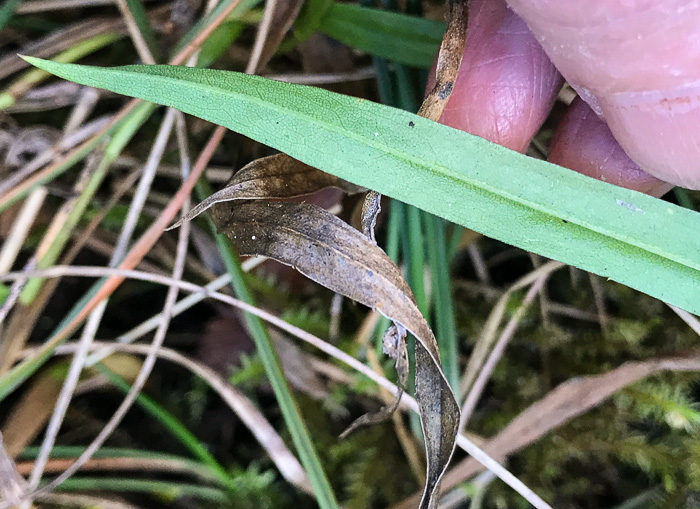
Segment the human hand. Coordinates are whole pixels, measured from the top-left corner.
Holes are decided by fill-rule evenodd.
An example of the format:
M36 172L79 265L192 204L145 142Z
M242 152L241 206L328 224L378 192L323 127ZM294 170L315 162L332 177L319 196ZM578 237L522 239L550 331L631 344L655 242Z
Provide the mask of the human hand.
M581 97L574 100L558 127L550 147L549 160L598 179L658 196L668 191L672 184L700 190L700 3L692 0L508 0L511 10L504 0L470 0L468 32L464 59L452 94L440 121L523 153L547 117L565 77Z

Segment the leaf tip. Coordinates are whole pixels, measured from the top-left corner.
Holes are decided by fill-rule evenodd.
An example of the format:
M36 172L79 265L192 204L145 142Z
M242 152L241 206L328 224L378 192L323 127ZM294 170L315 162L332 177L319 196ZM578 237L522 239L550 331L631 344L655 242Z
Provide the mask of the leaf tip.
M166 230L163 231L171 231L179 227L183 224L184 220L185 219L180 219L180 220L170 226L164 229Z

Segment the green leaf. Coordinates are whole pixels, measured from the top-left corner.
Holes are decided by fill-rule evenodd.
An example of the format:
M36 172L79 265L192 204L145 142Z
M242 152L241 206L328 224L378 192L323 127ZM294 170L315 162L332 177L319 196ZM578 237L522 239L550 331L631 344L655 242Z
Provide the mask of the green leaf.
M326 15L320 21L318 30L352 47L376 56L400 63L416 67L429 68L439 48L445 28L444 23L398 13L363 7L355 5L335 3Z
M30 63L66 79L174 107L229 128L286 153L299 160L351 182L411 204L496 239L613 279L694 313L700 313L700 214L657 199L589 178L572 171L522 155L476 137L401 110L315 88L289 84L231 72L168 66L131 66L111 69L56 63L28 57Z

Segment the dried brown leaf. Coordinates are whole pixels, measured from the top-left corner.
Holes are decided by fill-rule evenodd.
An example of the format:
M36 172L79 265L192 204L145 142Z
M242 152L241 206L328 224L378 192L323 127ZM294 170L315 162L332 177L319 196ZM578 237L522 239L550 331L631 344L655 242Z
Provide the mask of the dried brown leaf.
M224 188L210 196L193 208L177 222L167 229L175 229L184 222L189 221L216 204L236 200L281 199L301 196L311 194L325 188L336 187L349 194L361 192L365 189L350 183L333 175L321 171L305 164L284 154L278 154L254 160L233 175Z
M407 384L409 372L409 363L407 345L405 340L407 332L403 326L394 322L387 330L384 335L382 340L384 353L395 360L395 365L398 375L400 390L389 404L383 407L377 412L366 414L355 420L340 436L341 439L346 437L355 430L360 427L380 423L390 418L398 407L402 396Z
M427 479L420 508L435 508L439 484L454 450L459 418L459 408L441 368L436 340L430 328L418 309L410 289L403 278L399 269L382 250L361 233L330 213L313 205L281 202L273 203L247 202L233 206L219 203L212 208L212 217L220 232L226 234L237 246L242 255L259 254L292 266L311 279L334 291L378 311L416 336L416 396L420 409L426 445L427 467Z
M381 210L381 195L375 191L369 191L365 197L362 205L361 218L361 226L363 234L369 238L372 243L376 244L375 234L374 232L378 215Z
M435 84L418 111L419 115L437 122L440 118L454 87L463 55L466 39L468 15L467 0L449 0L448 26L443 38L439 52L436 67Z

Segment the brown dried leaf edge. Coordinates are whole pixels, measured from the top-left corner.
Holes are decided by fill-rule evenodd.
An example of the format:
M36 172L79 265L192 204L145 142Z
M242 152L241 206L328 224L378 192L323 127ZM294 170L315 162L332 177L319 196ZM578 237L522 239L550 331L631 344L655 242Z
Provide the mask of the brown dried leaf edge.
M218 203L212 207L211 215L220 233L225 234L238 248L242 255L262 255L289 265L325 287L374 309L412 333L416 338L416 396L419 406L425 441L428 476L419 508L435 507L441 479L454 451L459 419L459 407L441 368L436 340L430 328L418 309L411 291L398 268L384 252L360 232L328 212L314 205L280 202L247 202L234 204Z
M329 187L336 187L349 194L353 194L365 191L366 189L324 172L303 163L285 154L281 153L252 161L233 175L224 188L213 194L193 208L176 223L167 229L170 230L176 228L185 222L193 219L216 204L236 200L281 199L290 198L307 195Z

